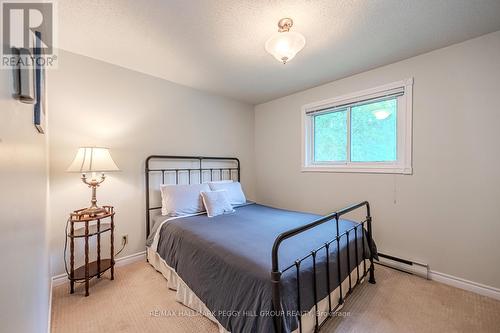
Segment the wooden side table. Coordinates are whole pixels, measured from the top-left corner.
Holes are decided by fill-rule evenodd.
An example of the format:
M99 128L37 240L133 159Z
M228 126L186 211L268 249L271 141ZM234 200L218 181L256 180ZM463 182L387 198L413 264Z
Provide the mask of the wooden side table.
M90 215L82 213L84 209L77 210L70 214L70 231L68 235L70 242L70 276L68 277L70 281L70 294L74 293L74 282L85 282L85 296L89 296L89 280L94 277L100 278L103 273L109 269L111 273L111 280L114 280L114 218L115 212L113 206L104 206L105 212L93 215ZM85 244L85 264L75 269L74 264L74 241L78 238L84 238ZM106 259L101 259L101 234L110 231L110 258ZM89 263L89 238L93 236L97 236L97 260ZM91 225L90 222L97 222Z

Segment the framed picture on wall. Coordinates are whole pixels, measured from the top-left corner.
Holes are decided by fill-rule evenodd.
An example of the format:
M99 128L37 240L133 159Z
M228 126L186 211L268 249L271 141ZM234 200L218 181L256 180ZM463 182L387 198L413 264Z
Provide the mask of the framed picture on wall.
M25 48L12 48L13 57L15 60L15 65L12 72L13 82L13 97L23 103L30 104L36 104L35 67L31 64L34 58L34 54L31 49Z
M35 34L36 38L36 42L34 50L35 70L35 90L36 101L34 107L34 124L39 133L43 134L45 131L46 110L45 77L45 69L43 63L43 59L41 56L41 32L36 31Z

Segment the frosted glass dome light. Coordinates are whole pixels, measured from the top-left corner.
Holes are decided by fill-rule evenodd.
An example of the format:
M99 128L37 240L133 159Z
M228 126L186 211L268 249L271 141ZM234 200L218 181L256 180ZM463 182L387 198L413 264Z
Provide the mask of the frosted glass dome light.
M297 32L291 32L290 29L293 24L293 20L289 18L283 18L278 23L279 30L265 42L265 47L266 51L273 55L276 59L284 64L293 59L298 52L304 48L305 44L305 37L301 34Z

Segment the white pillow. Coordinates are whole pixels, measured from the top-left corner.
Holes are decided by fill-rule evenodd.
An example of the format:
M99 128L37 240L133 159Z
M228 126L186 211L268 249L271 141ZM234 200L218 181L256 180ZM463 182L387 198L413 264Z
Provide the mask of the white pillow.
M246 202L246 198L242 190L241 184L238 182L224 183L214 182L210 182L209 185L212 191L222 190L226 190L228 196L229 202L233 205L237 205L242 204Z
M160 187L162 198L162 215L177 216L199 213L205 211L203 203L200 194L203 191L210 191L208 184L192 184L190 185L161 185Z
M205 207L207 212L207 217L213 217L224 214L232 213L235 211L229 201L227 191L225 190L216 190L218 191L201 192L201 196Z

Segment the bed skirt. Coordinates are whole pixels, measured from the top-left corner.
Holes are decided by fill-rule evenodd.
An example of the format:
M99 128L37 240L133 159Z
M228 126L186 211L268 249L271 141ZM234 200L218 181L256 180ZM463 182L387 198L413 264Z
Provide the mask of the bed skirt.
M147 258L149 263L159 272L164 276L167 281L167 285L169 289L176 291L176 300L184 305L206 317L218 325L219 333L229 333L218 321L213 315L211 310L206 307L206 306L177 274L174 269L167 265L157 252L149 247L147 247ZM309 312L302 315L302 332L307 333L314 332L315 324L315 310L314 306ZM318 302L319 323L322 323L326 318L328 314L328 296ZM340 294L340 288L338 287L330 294L332 302L332 308L336 304ZM349 276L342 283L342 292L344 300L349 288ZM352 288L356 285L357 272L355 267L351 272L351 278ZM363 262L362 261L358 267L361 275L363 271ZM370 261L365 259L366 267L369 267ZM360 283L364 283L364 278L360 278ZM299 333L298 327L293 333ZM337 310L341 310L342 304Z

